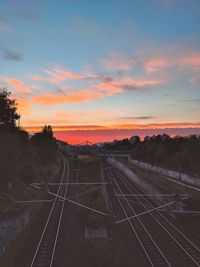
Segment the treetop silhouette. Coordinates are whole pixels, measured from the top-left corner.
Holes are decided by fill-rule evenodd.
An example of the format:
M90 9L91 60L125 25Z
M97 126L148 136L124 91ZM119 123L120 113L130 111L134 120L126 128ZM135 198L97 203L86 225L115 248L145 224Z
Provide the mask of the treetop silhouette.
M11 92L8 92L6 88L0 88L0 128L12 128L10 129L16 128L16 122L20 117L20 116L17 112L17 103L15 99L10 99Z

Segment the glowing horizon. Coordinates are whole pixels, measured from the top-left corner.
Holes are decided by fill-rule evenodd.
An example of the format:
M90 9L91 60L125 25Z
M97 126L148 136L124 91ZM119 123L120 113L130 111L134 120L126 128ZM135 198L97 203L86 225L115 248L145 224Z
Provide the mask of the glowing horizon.
M194 134L200 135L200 124L198 123L190 124L192 123L184 123L180 124L174 124L152 125L134 125L127 127L128 126L121 127L115 128L110 126L90 125L83 126L79 125L73 126L53 126L54 136L58 139L66 142L70 144L79 144L88 140L93 143L106 142L110 142L117 139L117 140L127 138L129 138L134 135L139 135L141 139L148 135L153 136L151 135L156 135L165 133L171 136L181 135L182 136L188 136ZM24 129L31 133L37 132L41 130L43 126L36 126L34 127L24 127Z

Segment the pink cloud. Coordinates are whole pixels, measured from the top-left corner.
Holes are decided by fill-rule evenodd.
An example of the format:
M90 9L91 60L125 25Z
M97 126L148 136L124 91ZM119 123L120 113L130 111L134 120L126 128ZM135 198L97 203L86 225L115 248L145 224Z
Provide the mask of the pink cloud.
M32 89L35 87L27 84L23 81L15 78L6 77L2 76L4 77L0 77L0 83L5 84L5 85L10 87L16 91L16 92L21 93L30 93L31 89Z
M95 85L95 86L98 90L103 91L106 95L111 96L118 93L122 93L123 91L120 84L113 82L104 82L100 83Z
M131 83L134 84L135 82L136 86L140 86L140 87L144 86L145 87L157 85L162 83L163 82L162 80L148 79L144 79L142 80L137 80L133 81L135 80L131 81L130 79L130 85Z
M43 69L43 72L49 76L45 77L36 75L30 75L30 77L32 80L39 81L43 81L56 84L65 80L81 80L91 78L97 78L97 75L93 73L85 72L78 74L80 73L75 73L70 71L66 69L62 69L58 67L55 67L50 70L46 69Z
M197 84L200 80L200 52L196 52L192 51L188 52L182 51L180 47L180 51L175 50L176 52L177 53L172 52L171 54L163 55L153 56L144 61L144 68L148 74L152 74L157 73L161 75L165 73L165 76L168 76L169 72L170 71L175 68L179 71L184 71L188 72L190 76L189 80L191 84ZM171 72L171 78L173 74ZM170 78L168 77L167 81Z
M153 57L149 59L144 62L144 67L147 72L147 73L151 73L159 71L162 69L165 69L171 66L174 63L170 60L172 59L161 57Z
M154 86L162 83L162 81L160 80L149 79L145 79L135 80L131 78L125 78L121 79L117 80L119 81L109 80L107 82L103 82L95 85L96 88L100 90L105 92L106 94L110 96L114 94L121 93L126 89L136 91L142 90L143 86L144 87Z
M192 81L198 81L197 77L200 72L200 51L189 51L183 46L179 44L172 44L172 45L162 48L156 50L152 49L142 51L137 55L133 56L129 56L121 54L114 53L107 58L102 60L102 64L105 69L109 71L128 71L132 69L137 66L138 67L143 67L148 75L152 75L157 73L161 74L165 72L166 76L175 66L179 71L185 70L190 72ZM110 83L110 87L114 92L116 89L116 87L121 87ZM107 85L102 85L99 87L107 87ZM139 86L142 84L140 82Z
M182 56L179 61L180 61L180 65L184 67L191 68L200 68L200 52L193 52Z
M125 55L114 53L109 57L107 58L102 60L102 63L103 67L110 71L126 71L133 67L135 65L135 61L132 57Z

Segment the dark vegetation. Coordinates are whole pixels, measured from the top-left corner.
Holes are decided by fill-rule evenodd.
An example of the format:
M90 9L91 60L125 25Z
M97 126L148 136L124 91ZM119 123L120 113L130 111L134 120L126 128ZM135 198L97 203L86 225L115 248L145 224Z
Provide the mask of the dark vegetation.
M84 235L86 228L91 229L102 230L99 228L104 228L107 230L108 236L99 238L84 238L81 249L83 253L83 266L96 266L98 267L103 266L108 267L114 266L113 263L114 260L112 254L111 245L111 238L109 233L111 225L111 220L109 216L104 216L94 212L81 208L79 210L79 221ZM101 159L93 155L87 154L83 154L78 156L76 163L76 169L78 170L77 181L82 182L101 182ZM103 193L101 186L93 185L82 185L76 189L76 200L80 203L102 212L108 213Z
M134 136L129 139L116 140L111 143L104 145L104 149L113 150L130 151L131 157L136 160L142 161L153 165L185 173L194 176L200 177L200 140L200 136L194 135L187 137L179 136L171 137L165 134L161 135L153 136L146 136L142 142L138 136Z
M101 159L97 157L90 155L79 155L77 163L77 167L79 171L78 177L77 177L80 182L101 182L100 172L101 170ZM105 200L103 195L101 186L97 185L82 185L77 188L77 200L81 203L85 205L100 211L107 213ZM109 217L100 215L100 214L89 211L81 208L80 211L80 219L84 227L92 227L90 228L99 227L107 227L109 223ZM89 192L86 195L85 192Z
M162 136L155 136L152 138L147 138L142 142L135 144L132 148L131 153L131 157L134 159L152 164L153 165L163 167L169 169L174 170L188 174L194 176L200 177L200 164L199 166L200 158L200 136L192 135L193 136L186 137L176 136L172 138L168 137L162 138Z
M131 143L131 141L127 138L120 140L115 140L111 143L106 144L104 145L104 149L113 150L124 150L122 151L130 150L132 146Z
M45 126L42 131L31 136L25 131L19 127L17 127L17 122L20 118L20 116L17 112L17 105L16 100L10 98L12 94L5 89L0 89L0 189L5 186L16 181L16 179L19 179L25 183L29 183L39 179L45 179L46 174L46 169L57 162L57 150L55 140L53 137L53 132L51 126Z

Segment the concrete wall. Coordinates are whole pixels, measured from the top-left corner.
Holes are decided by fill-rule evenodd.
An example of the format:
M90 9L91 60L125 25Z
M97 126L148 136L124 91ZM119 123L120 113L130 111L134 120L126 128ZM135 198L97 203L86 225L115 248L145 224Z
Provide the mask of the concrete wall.
M27 211L22 214L15 217L9 218L11 219L6 219L0 220L0 254L4 253L9 245L11 241L15 239L17 234L22 231L22 230L27 223L29 222L30 218L29 214Z
M160 167L154 166L150 164L142 162L129 158L129 162L141 168L149 170L159 174L167 176L175 180L184 182L185 183L195 186L200 187L200 178L196 178L183 173L166 169Z
M131 170L123 164L112 158L109 158L107 159L108 163L109 163L118 169L127 176L127 178L134 182L144 193L155 194L165 194L167 193L159 189L159 190L150 182L148 181L144 178L138 176ZM166 203L171 202L175 200L174 197L167 197L155 196L151 198L153 199L152 200L157 202L157 203L161 205ZM181 202L178 201L178 202L173 205L169 207L169 209L174 210L183 210L183 206Z

